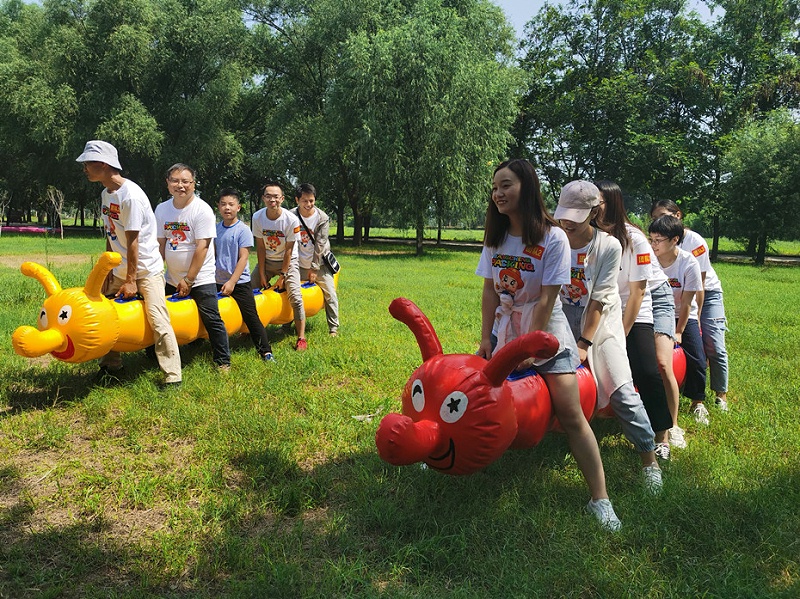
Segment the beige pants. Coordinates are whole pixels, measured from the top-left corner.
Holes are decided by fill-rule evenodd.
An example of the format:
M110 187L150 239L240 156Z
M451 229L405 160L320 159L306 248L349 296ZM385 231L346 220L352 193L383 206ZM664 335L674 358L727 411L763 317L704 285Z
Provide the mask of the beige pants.
M155 351L159 365L165 376L165 382L170 383L182 381L180 355L176 337L171 325L166 305L165 290L165 282L163 274L159 274L148 277L137 279L138 292L143 296L145 313L154 333ZM101 359L100 364L113 370L121 368L122 364L120 352L111 351ZM108 295L115 294L126 280L114 276L104 293Z

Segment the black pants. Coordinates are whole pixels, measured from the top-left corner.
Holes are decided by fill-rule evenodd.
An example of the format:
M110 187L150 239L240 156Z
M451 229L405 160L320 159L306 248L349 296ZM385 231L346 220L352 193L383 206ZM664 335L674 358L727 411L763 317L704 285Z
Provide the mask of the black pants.
M201 321L206 329L212 349L213 361L218 366L230 366L229 340L225 325L221 318L218 308L218 303L215 284L208 284L190 287L189 297L195 300ZM174 286L166 284L166 295L173 295L177 290Z
M653 430L657 432L672 428L672 417L670 413L663 381L658 369L653 325L645 323L635 323L626 339L627 352L634 383L638 390L647 413Z
M258 315L254 298L251 282L236 284L231 296L237 304L241 312L243 320L248 329L255 348L259 355L263 357L266 353L272 353L272 351L265 328ZM216 289L220 290L222 286L218 284Z

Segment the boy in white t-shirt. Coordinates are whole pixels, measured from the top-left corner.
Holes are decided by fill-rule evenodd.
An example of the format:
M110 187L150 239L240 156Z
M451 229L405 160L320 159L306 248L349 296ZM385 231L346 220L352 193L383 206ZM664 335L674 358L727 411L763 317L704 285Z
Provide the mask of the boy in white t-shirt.
M295 327L299 338L294 348L298 351L305 351L308 346L305 336L306 318L301 290L297 243L300 231L300 223L295 215L281 207L284 197L281 187L277 182L269 181L262 188L262 198L266 206L253 215L251 225L253 235L256 240L259 276L262 287L269 287L271 278L278 276L275 286L279 289L286 288L293 311Z
M673 216L667 215L655 220L649 227L650 239L655 254L672 288L675 302L676 320L675 338L681 345L686 356L687 370L683 393L693 401L690 410L698 423L708 425L708 411L704 404L706 377L706 360L698 320L698 308L695 294L703 289L699 264L692 254L681 249L679 245L683 238L683 226L680 220Z
M226 372L230 370L230 356L227 330L219 314L215 275L215 254L213 240L216 236L216 219L210 206L195 193L195 171L187 165L179 163L172 166L167 172L167 185L172 197L157 206L155 213L158 229L159 246L166 263L167 294L176 294L180 297L190 296L196 302L200 318L207 332L212 348L214 362L219 370Z

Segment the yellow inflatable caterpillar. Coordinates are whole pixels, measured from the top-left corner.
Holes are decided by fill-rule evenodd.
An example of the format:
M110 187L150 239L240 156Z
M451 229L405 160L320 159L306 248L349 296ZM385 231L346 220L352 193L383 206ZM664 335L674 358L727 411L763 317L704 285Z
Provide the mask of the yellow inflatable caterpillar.
M60 360L77 364L99 358L110 351L127 352L140 350L153 344L153 333L144 312L144 301L109 299L102 295L101 288L109 272L121 262L121 255L113 252L104 252L89 275L83 288L62 289L55 277L48 269L36 263L26 262L21 265L21 272L41 283L47 295L37 321L38 328L23 326L16 329L11 337L14 350L21 356L32 358L49 353ZM178 299L167 298L167 306L178 343L185 344L207 335L194 301L189 297ZM256 292L255 300L259 317L264 324L284 324L293 320L293 313L286 293L266 290ZM219 310L229 335L246 331L238 305L231 297L219 299ZM317 285L305 283L301 288L307 316L314 316L324 305L323 293ZM338 272L334 278L338 284Z

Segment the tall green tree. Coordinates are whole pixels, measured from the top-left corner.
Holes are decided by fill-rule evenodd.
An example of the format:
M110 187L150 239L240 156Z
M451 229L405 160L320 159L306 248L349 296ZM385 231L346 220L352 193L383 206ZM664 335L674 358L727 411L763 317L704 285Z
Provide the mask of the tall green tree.
M765 254L770 241L782 239L796 239L800 232L800 224L796 218L786 217L800 213L800 126L788 110L776 110L759 120L754 120L731 134L726 140L726 149L722 158L722 166L729 172L729 178L722 186L722 197L729 212L726 221L726 230L732 237L744 240L757 239L755 262L760 265L764 263Z
M703 149L695 147L701 127L694 114L698 91L705 84L702 72L692 58L695 39L703 33L704 25L694 16L686 13L684 0L571 0L565 7L546 6L528 25L521 64L528 75L529 88L522 103L522 111L514 129L516 154L530 157L538 164L550 188L556 192L566 180L582 177L601 177L615 179L630 192L648 198L654 194L680 198L690 193L692 172Z
M510 30L496 7L481 1L447 3L439 0L418 1L403 21L372 34L364 32L351 38L343 51L343 76L336 80L336 105L351 114L358 125L357 144L363 156L369 188L384 213L394 216L395 222L416 228L416 254L422 254L424 226L431 220L440 221L474 203L485 199L491 169L502 155L510 139L507 131L515 115L520 81L509 64L511 59Z

